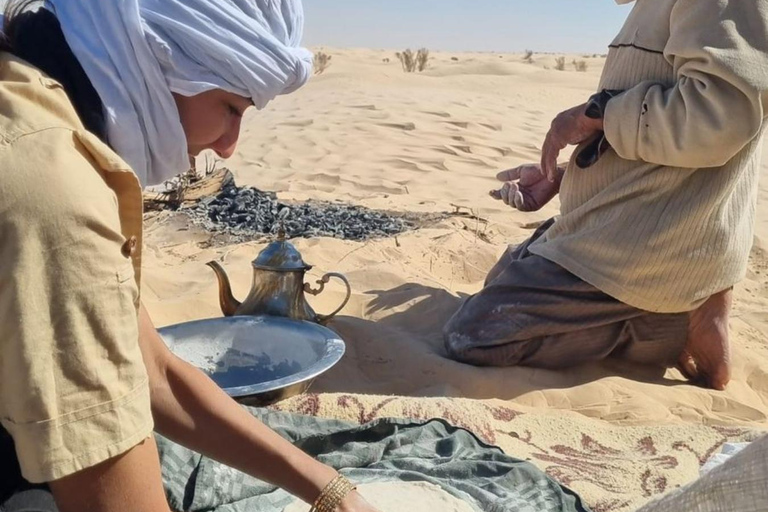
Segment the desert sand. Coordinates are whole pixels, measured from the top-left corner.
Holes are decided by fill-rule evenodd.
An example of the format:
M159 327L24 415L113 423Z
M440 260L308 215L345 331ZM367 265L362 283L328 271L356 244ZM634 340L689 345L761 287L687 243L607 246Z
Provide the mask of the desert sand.
M495 424L503 419L494 412L486 438L516 456L529 459L581 493L596 511L631 510L654 496L694 479L701 460L726 440L751 437L768 425L768 182L762 179L754 248L747 277L737 288L732 324L734 378L725 393L690 386L676 370L661 372L610 362L557 372L520 368L494 369L469 367L445 359L440 331L463 297L480 289L484 276L508 245L523 241L541 221L557 214L557 199L537 213L519 213L488 197L499 170L536 160L550 120L560 111L582 102L596 89L604 58L566 55L566 71L555 71L555 55L535 55L532 65L516 54L436 53L425 73L405 74L391 50L321 49L334 57L330 67L296 94L279 98L264 111L247 114L238 152L227 164L240 184L276 192L282 200L337 200L396 212L465 213L397 237L357 243L332 239L293 240L305 259L314 266L312 277L333 270L347 274L354 292L349 305L331 325L347 342L346 358L313 386L315 405L308 409L306 396L281 408L361 420L384 414L407 415L409 411L443 411L455 423L474 426L480 410L525 412L525 426L510 432ZM147 214L142 297L157 326L219 315L216 279L204 263L217 258L229 273L236 297L243 299L250 286L250 263L264 244L246 243L217 248L200 245L209 236L162 213ZM589 447L585 435L627 463L604 477L615 486L580 479L573 466L554 457L559 445ZM344 295L336 284L312 303L320 312L331 311ZM526 428L547 438L546 446L535 449L521 441ZM338 405L353 399L367 412L356 416ZM650 464L667 451L680 455L677 466L671 462ZM370 408L394 398L410 405L394 409ZM587 61L587 72L575 72L572 59ZM599 456L589 463L604 468Z

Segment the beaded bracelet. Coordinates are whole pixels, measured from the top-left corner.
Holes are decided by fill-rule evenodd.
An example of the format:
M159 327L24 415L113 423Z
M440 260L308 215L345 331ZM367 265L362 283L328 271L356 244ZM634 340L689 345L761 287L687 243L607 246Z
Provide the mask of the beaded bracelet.
M335 512L336 509L348 494L356 489L354 485L342 475L338 475L325 487L312 506L309 512Z

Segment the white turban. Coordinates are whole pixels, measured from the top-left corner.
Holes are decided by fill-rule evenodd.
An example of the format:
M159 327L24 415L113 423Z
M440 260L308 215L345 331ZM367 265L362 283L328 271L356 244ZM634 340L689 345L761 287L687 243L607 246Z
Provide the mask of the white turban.
M188 96L219 88L251 99L259 110L278 95L292 92L304 84L311 75L312 53L299 46L303 30L303 12L301 0L48 0L45 6L56 14L68 43L102 100L106 115L108 140L117 153L131 166L144 186L158 184L189 169L188 148L172 92Z

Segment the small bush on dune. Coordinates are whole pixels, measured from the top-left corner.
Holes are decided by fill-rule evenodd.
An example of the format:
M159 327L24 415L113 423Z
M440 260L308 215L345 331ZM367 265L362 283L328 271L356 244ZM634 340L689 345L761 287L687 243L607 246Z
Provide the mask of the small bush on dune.
M555 69L559 71L564 71L565 69L565 57L557 57L556 60Z
M319 52L314 54L314 73L317 75L322 74L330 65L331 60L332 56L327 54L323 52Z
M385 63L389 63L390 61L390 59L388 58L384 58L383 61Z
M526 50L523 59L524 62L531 64L534 62L533 58L534 52L530 50Z
M455 57L451 57L451 60L455 62L459 61L459 58L454 56Z
M579 72L586 72L588 69L588 65L586 61L582 60L580 61L574 61L574 66L576 71Z
M416 59L417 63L417 68L419 72L423 72L427 67L429 59L429 50L425 48L421 48L423 49L418 50Z
M396 53L396 56L402 65L404 72L409 73L417 71L421 72L425 70L428 64L429 58L429 49L423 48L414 53L411 49L407 49L403 52Z
M403 52L396 53L396 56L399 60L403 68L404 72L414 72L416 68L415 57L411 49L407 49Z

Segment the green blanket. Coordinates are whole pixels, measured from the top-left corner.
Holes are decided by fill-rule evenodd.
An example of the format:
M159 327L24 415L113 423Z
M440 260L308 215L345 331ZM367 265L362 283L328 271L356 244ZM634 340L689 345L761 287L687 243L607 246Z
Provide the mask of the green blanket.
M578 496L555 482L531 464L505 455L500 449L486 445L468 431L454 427L441 420L433 420L426 423L414 423L406 420L382 419L360 426L339 421L254 409L249 409L253 414L304 451L335 468L357 483L384 481L422 481L435 484L483 512L589 512ZM224 466L158 436L164 481L171 509L186 512L280 512L295 499L284 491Z

